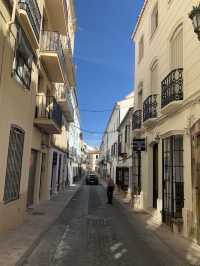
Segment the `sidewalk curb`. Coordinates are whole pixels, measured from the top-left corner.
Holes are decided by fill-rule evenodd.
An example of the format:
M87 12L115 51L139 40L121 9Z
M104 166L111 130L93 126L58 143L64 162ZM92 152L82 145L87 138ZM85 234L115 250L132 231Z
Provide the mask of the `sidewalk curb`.
M28 258L39 243L43 237L55 223L58 218L59 220L60 214L61 216L63 212L66 207L76 195L80 190L83 184L83 181L81 181L79 186L74 192L67 200L66 203L62 209L59 213L46 227L39 235L35 241L31 244L20 258L16 263L15 266L23 266L23 265L26 261L27 257Z

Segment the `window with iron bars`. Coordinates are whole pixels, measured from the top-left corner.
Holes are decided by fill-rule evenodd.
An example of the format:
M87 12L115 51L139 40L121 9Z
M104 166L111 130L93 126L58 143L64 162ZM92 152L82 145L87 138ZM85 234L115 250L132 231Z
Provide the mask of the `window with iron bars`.
M172 136L163 140L163 219L167 224L171 224L172 219L182 218L182 210L184 206L184 187L183 166L184 168L183 161L183 136L179 135L175 135L177 136Z
M7 164L4 192L4 202L7 203L19 199L20 191L21 170L22 166L23 149L24 145L24 136L25 134L23 130L13 125L10 130L10 134L8 151Z
M18 82L23 85L26 89L30 89L31 81L32 65L34 54L26 37L25 34L20 26L18 24L18 30L16 44L15 55L13 65L13 75Z

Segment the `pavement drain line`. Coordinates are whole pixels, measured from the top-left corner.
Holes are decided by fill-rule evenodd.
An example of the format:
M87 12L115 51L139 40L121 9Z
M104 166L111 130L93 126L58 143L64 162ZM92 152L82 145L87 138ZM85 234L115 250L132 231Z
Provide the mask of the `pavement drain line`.
M105 226L110 224L111 219L105 218L94 217L88 216L87 219L87 223L91 225L105 225Z
M80 190L82 186L81 183L80 185L74 193L67 201L65 205L62 209L61 211L55 219L49 224L47 226L40 234L37 238L25 252L16 263L15 266L22 266L26 265L28 257L32 254L33 251L37 246L40 242L41 240L44 236L50 229L52 227L62 214L64 210L67 206L77 194Z

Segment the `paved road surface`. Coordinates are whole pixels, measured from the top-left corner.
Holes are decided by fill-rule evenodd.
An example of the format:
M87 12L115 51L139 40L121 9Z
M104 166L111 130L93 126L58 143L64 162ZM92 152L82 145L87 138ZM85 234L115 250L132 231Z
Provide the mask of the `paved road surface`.
M106 205L105 190L101 185L98 186L83 186L70 203L65 209L62 215L47 233L27 260L24 266L116 266L182 266L186 265L177 255L173 250L169 247L152 232L145 228L138 218L130 219L129 213L116 202L112 206L107 204Z

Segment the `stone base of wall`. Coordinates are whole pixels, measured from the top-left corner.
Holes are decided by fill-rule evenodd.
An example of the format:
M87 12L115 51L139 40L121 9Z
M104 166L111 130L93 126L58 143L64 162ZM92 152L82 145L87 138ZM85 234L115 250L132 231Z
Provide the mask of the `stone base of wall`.
M0 203L0 218L1 216L0 223L0 233L2 233L13 229L17 227L18 225L23 223L25 218L26 218L27 213L26 210L26 193L20 195L20 199L9 203L8 204Z

